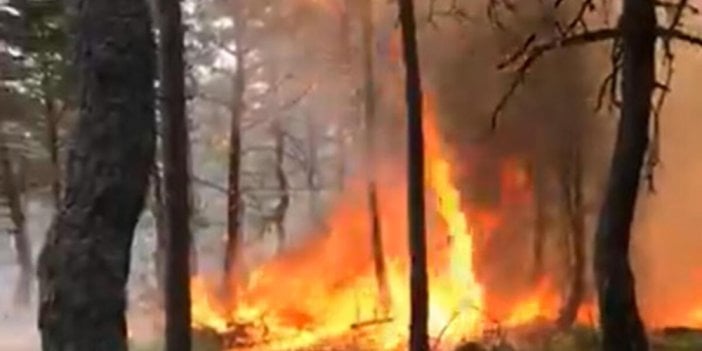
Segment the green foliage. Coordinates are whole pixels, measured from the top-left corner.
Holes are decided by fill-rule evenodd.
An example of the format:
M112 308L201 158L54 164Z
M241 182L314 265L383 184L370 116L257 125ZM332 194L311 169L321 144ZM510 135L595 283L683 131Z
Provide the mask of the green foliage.
M67 46L69 41L68 28L68 20L61 0L9 0L6 6L12 10L0 13L0 34L4 34L0 40L0 116L3 121L11 121L13 131L8 131L8 124L3 125L5 132L15 139L8 141L13 152L20 152L26 157L44 162L47 154L46 149L59 145L47 143L47 125L57 130L58 137L62 134L61 117L68 115L74 93L68 72L70 65Z
M23 20L26 33L20 46L24 53L27 71L26 84L34 98L66 101L70 90L68 84L67 74L69 60L67 56L68 32L68 24L67 17L64 12L62 2L58 0L29 0L22 11Z
M67 102L70 90L68 86L67 72L70 61L67 56L68 30L68 21L63 9L62 0L33 0L21 1L15 0L8 3L20 16L0 16L0 23L11 32L6 38L7 45L15 49L12 60L18 73L13 78L19 87L15 91L32 99L39 103L43 103L48 100ZM4 81L9 78L3 75L0 79Z

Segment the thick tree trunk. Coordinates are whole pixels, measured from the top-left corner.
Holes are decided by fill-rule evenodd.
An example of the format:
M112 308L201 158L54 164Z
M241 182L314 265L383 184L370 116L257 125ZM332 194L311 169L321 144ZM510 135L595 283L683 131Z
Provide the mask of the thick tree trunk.
M411 309L409 351L429 351L428 340L428 283L426 261L425 215L424 198L424 140L422 124L423 101L416 34L416 27L413 0L399 0L400 23L402 32L403 54L406 72L406 89L408 160L408 216L410 259L410 265Z
M559 327L565 329L571 327L575 321L585 293L585 270L586 266L585 247L585 218L583 192L583 163L582 152L580 144L574 144L572 154L567 162L567 169L562 180L563 189L562 193L569 230L571 236L569 252L572 259L571 265L569 293L566 301L560 312L558 323Z
M6 198L10 212L10 217L14 226L13 236L19 271L18 280L15 293L15 301L18 305L26 307L30 303L31 299L32 273L33 271L31 243L26 232L26 219L23 208L22 201L22 187L19 183L24 180L18 177L13 170L10 154L4 134L0 131L0 170L2 173L2 180L3 194Z
M375 157L376 109L376 93L374 73L373 29L373 4L371 0L363 0L361 8L363 60L364 88L365 145L365 158L367 177L367 196L370 224L370 234L375 272L378 288L380 306L384 310L390 306L390 295L388 289L384 254L383 250L382 227L378 203L375 167L376 161Z
M595 238L595 264L596 282L599 298L600 321L603 335L602 346L604 351L643 351L648 349L645 331L637 309L634 279L629 260L630 237L644 159L648 144L648 136L651 107L651 97L655 83L655 34L656 18L653 0L625 0L620 24L622 32L623 58L621 91L623 100L617 135L604 202Z
M191 212L189 195L188 146L189 142L187 120L185 112L185 78L183 28L181 17L180 1L158 0L157 5L159 11L158 22L160 37L159 58L161 97L161 104L163 153L166 219L169 232L166 255L166 284L165 305L166 321L165 334L167 351L189 351L191 347L190 291L189 286L191 242L190 223Z
M144 205L149 173L153 164L155 119L154 114L154 44L147 4L140 0L92 0L78 3L77 12L77 66L79 70L80 111L75 133L68 149L65 196L49 230L39 261L40 302L39 319L43 351L114 351L127 350L125 311L126 301L125 287L129 271L130 253L134 229Z
M224 269L224 286L228 289L233 288L234 285L239 246L240 223L242 216L240 185L241 149L241 120L245 109L244 96L246 85L246 57L243 46L243 41L245 26L243 19L241 0L234 0L233 5L235 38L236 42L236 57L237 61L236 70L232 78L232 86L233 94L230 109L231 117L229 148L228 193L227 228L227 238L225 250Z

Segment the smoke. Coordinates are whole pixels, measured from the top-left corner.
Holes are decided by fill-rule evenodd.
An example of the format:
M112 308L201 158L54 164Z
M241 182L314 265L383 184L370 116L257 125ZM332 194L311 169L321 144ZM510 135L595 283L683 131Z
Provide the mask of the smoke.
M591 245L603 194L617 119L606 111L595 112L597 91L610 66L607 61L608 47L600 46L564 50L546 55L530 72L524 85L498 120L498 129L488 137L480 138L490 126L490 115L513 75L496 70L497 63L512 52L528 34L533 32L548 33L550 26L549 17L542 9L525 5L519 7L517 14L506 21L506 31L494 29L482 18L462 25L451 21L443 22L437 29L426 28L422 31L423 65L428 87L437 97L444 137L455 149L454 159L463 182L465 198L496 210L504 221L502 230L492 234L479 254L482 279L486 285L488 299L500 304L519 297L517 292L533 286L531 276L534 209L530 203L523 203L515 209L506 209L500 203L504 185L498 181L505 159L516 157L529 163L538 171L547 172L552 183L563 156L562 151L575 138L581 138L585 152L586 197L588 249L587 276L592 280ZM702 145L697 132L702 105L695 96L700 69L699 52L676 46L676 67L672 92L667 99L662 118L662 164L656 171L655 184L658 191L654 194L647 193L644 183L633 234L633 262L636 273L640 307L648 325L652 327L675 324L699 325L702 320L702 299L699 288L702 284L702 261L698 258L702 243L699 230L702 226L702 211L695 205L702 196L702 165L695 153ZM564 234L568 229L559 221L558 188L546 190L550 205L551 229L548 233L547 269L561 287L570 271L563 256ZM484 4L476 4L473 11L479 11Z
M546 272L550 280L566 294L566 281L571 273L570 264L566 255L569 228L563 217L561 175L569 166L572 150L579 147L583 154L587 215L589 222L594 223L602 188L611 140L613 118L595 111L597 88L605 72L601 67L607 52L605 47L592 47L555 51L543 57L529 73L523 85L511 99L503 113L498 116L496 130L491 130L493 111L514 78L513 72L497 70L498 64L514 52L530 33L552 34L554 19L564 14L548 13L548 7L526 2L518 6L515 13L505 12L503 29L498 29L481 15L459 23L452 20L440 21L438 28L426 27L421 32L422 61L428 89L436 96L439 111L439 121L446 141L454 151L454 162L467 205L488 212L499 218L499 223L494 229L481 233L478 255L480 276L487 289L487 303L499 315L501 306L508 308L541 281L534 271L534 252L535 218L534 197L536 190L544 200L547 223L544 259ZM486 4L480 3L467 10L482 15ZM533 187L537 181L545 184L538 190ZM590 225L587 230L589 238L594 228Z
M588 241L594 231L608 163L616 119L605 113L594 113L597 88L607 69L607 48L597 46L552 53L537 65L498 122L498 129L488 136L492 111L513 76L497 70L496 65L531 31L549 32L548 18L536 7L520 5L517 15L506 15L506 31L493 28L484 17L485 2L462 1L470 17L459 21L437 17L435 25L425 21L428 1L419 3L421 61L426 92L435 98L442 136L453 151L452 162L467 206L499 215L501 230L479 232L478 265L490 304L505 308L536 284L532 276L534 221L532 198L519 198L505 206L505 173L529 172L529 166L548 173L551 180L562 159L559 151L572 140L575 133L581 135L586 154ZM702 149L702 138L698 137L702 107L696 88L702 67L698 52L678 47L674 85L664 110L662 124L662 164L656 171L657 194L642 194L637 214L633 248L640 307L650 327L688 322L696 307L702 310L702 260L698 257L702 247L702 211L697 205L702 197L702 162L696 151ZM283 87L282 104L292 100L312 85L302 103L288 110L290 131L305 140L304 115L311 115L325 140L334 134L334 125L339 118L357 123L361 109L347 107L350 102L358 104L353 92L359 88L358 35L350 36L352 59L340 64L338 9L323 7L289 19L276 36L256 38L259 46L275 54L282 75L293 72L297 83ZM380 199L393 219L402 218L404 198L394 196L403 173L404 153L402 103L402 80L397 80L399 67L389 57L398 54L394 45L396 5L378 1L376 26L377 72L380 99L378 119L382 121L380 135ZM548 233L546 269L561 287L569 271L562 255L565 228L560 222L556 188L549 189L551 228ZM300 240L311 226L302 219L308 217L306 196L295 194L288 221L292 241ZM38 248L50 214L45 210L30 213L30 231ZM349 145L348 172L354 183L347 186L360 189L362 171L357 149ZM8 327L21 319L32 340L37 341L32 311L23 316L12 316L10 323L0 324L0 329L15 333ZM351 208L363 208L365 199L338 199L330 195L322 199L329 208L345 200ZM226 116L215 114L202 123L220 132L227 129ZM333 146L321 151L321 168L335 165ZM206 178L223 179L225 164L217 159L217 171L199 170ZM221 221L224 210L210 207L205 215L214 222ZM144 260L148 259L153 244L135 243ZM333 187L333 173L321 175L322 186ZM207 237L219 244L220 227L215 227ZM10 267L11 252L2 252L3 268ZM364 231L363 220L346 224L350 228ZM251 118L281 112L262 110L251 113ZM396 231L405 233L404 221L395 222ZM15 281L11 271L0 280L6 283ZM302 176L295 172L294 183L303 184ZM533 179L527 182L527 195L533 186ZM142 230L142 238L152 231L150 227ZM358 33L358 23L353 22L351 31ZM397 252L405 251L404 245L398 245ZM1 340L14 340L5 333ZM469 219L485 224L477 216ZM197 118L207 118L201 110ZM356 129L351 137L361 137ZM255 62L265 68L268 62Z
M657 190L655 194L642 193L638 213L637 224L634 234L635 269L637 274L640 307L649 324L656 326L679 323L691 319L696 309L702 308L702 298L699 291L702 286L702 260L698 254L702 249L702 212L698 204L702 198L702 163L697 151L702 147L702 141L697 133L702 111L702 105L696 93L702 67L699 52L681 46L676 46L676 69L671 92L665 105L661 122L662 142L662 165L656 169L655 182Z

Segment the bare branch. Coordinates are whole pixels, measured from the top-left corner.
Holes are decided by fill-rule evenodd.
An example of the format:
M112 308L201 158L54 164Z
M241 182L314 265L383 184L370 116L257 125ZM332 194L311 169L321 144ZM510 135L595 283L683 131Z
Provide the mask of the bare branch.
M598 90L597 101L595 110L600 111L604 104L604 99L608 92L610 92L610 96L612 96L612 87L616 87L615 81L618 74L619 68L613 68L610 72L604 79Z
M675 9L675 12L670 24L669 29L673 29L677 28L680 23L684 11L687 7L689 2L689 0L680 0Z
M655 170L661 161L660 122L662 111L666 99L670 91L670 87L674 71L674 61L672 55L666 56L664 62L666 68L665 79L662 83L657 81L655 87L660 90L657 100L652 111L653 126L651 142L648 149L645 170L645 176L648 182L648 190L652 193L656 193L655 178Z
M438 17L452 18L459 22L462 21L470 20L469 16L465 9L459 5L459 0L451 0L447 8L441 10L437 9L437 0L429 0L428 8L427 21L430 24L434 27L438 27L435 19Z
M687 43L694 46L698 46L702 47L702 37L701 37L686 33L678 29L674 29L661 27L658 27L656 31L658 36L662 39L676 39Z
M619 75L622 64L622 51L621 40L617 38L611 49L610 60L612 69L608 75L604 79L602 84L599 89L597 101L596 110L600 110L603 105L604 98L607 94L610 97L608 105L611 112L614 108L618 108L620 105L617 95L617 90Z
M225 194L228 194L228 191L226 187L209 180L197 177L198 176L193 175L192 178L191 178L194 184L197 184L216 190Z
M654 1L655 6L660 7L667 9L676 9L681 8L690 12L694 15L700 14L699 8L689 3L689 1L685 1L685 4L682 4L682 1L673 2L661 1Z
M312 84L308 84L303 91L293 98L286 102L280 106L280 110L286 110L296 106L297 105L314 89L314 85Z
M499 64L498 68L503 69L512 65L521 59L524 59L516 70L516 75L505 93L499 101L493 112L491 120L491 129L494 130L497 126L497 119L519 87L523 84L528 71L538 59L546 53L554 49L582 45L604 41L617 38L620 35L618 29L610 28L605 28L565 37L561 37L539 44L534 44L535 40L533 35L527 38L524 45L521 46L516 55L512 55L504 62Z
M587 32L587 28L585 18L586 13L594 11L596 7L593 0L583 0L576 14L566 26L556 25L561 31L561 36L568 36L573 34L579 25ZM556 0L554 7L557 8L561 6L564 2L563 0Z
M200 93L195 94L194 97L202 101L207 102L228 108L230 108L231 102L226 100L220 99L217 97L200 92Z

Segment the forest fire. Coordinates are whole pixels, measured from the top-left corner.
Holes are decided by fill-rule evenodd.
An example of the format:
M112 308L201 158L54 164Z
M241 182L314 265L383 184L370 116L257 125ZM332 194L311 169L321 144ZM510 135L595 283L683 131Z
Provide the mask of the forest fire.
M348 195L328 220L331 231L255 269L237 291L236 301L221 301L203 279L195 277L192 281L193 301L192 310L195 329L210 329L220 334L235 334L232 348L263 348L267 350L299 349L338 339L362 339L372 350L394 350L403 345L407 337L409 316L408 260L403 196L403 189L396 184L380 187L380 197L394 200L381 203L387 279L391 301L387 312L380 307L366 223L367 211L364 206L354 206L354 198L363 184L349 187ZM470 213L464 211L460 192L453 183L453 171L435 126L436 114L431 99L426 99L425 150L427 161L426 188L430 195L427 207L435 213L435 223L429 227L427 237L429 250L430 304L429 329L432 338L442 345L455 345L463 340L480 338L483 332L498 323L508 326L523 324L545 314L550 318L557 312L558 302L547 280L513 306L511 313L498 320L488 316L484 288L476 276L474 261L478 231L470 221Z

